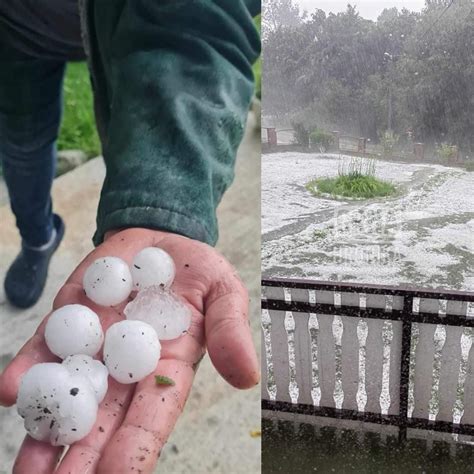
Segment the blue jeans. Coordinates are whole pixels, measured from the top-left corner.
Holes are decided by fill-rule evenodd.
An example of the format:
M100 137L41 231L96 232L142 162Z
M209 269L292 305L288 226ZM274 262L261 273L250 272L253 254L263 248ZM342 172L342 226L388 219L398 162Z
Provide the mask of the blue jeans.
M56 144L61 114L61 88L64 69L64 63L49 61L28 59L8 64L2 63L0 67L0 156L3 167L3 172L10 196L10 202L22 239L31 246L39 246L49 241L53 227L52 202L50 194L52 183L55 174Z
M35 18L28 18L24 2L20 0L13 4L4 4L1 8L9 8L6 12L0 11L0 158L12 208L22 239L31 246L39 246L49 241L53 228L52 202L50 192L55 173L56 145L62 110L62 84L66 61L80 57L82 47L78 24L79 16L70 6L71 1L62 4L70 7L63 12L64 22L55 22L64 29L76 32L67 40L61 41L57 32L49 30L51 37L48 41L46 32L37 35L37 42L28 26L35 20L39 25L46 24L35 13ZM21 32L20 20L24 20L25 29ZM54 12L43 9L50 17ZM46 48L40 39L51 47Z

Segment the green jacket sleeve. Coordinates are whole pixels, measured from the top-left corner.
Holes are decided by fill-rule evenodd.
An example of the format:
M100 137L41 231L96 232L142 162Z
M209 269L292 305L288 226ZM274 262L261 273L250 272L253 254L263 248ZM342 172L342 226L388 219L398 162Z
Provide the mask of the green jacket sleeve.
M260 39L251 18L259 11L259 2L252 0L88 0L84 5L86 51L89 55L97 118L107 172L100 199L94 243L99 244L108 230L124 227L146 227L174 232L214 245L218 239L216 209L224 192L232 181L236 151L242 139L247 116L254 90L252 66L260 51Z

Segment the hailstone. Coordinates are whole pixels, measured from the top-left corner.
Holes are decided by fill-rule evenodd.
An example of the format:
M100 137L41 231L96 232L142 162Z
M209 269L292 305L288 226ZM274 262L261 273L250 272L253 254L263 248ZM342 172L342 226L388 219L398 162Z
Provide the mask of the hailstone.
M70 355L81 354L92 356L96 355L99 351L102 345L104 336L99 318L95 312L83 305L74 304L72 305L67 305L53 312L50 316L46 324L45 331L45 340L48 347L52 353L63 359Z
M104 347L104 362L108 369L111 376L120 383L127 384L138 382L153 372L156 368L160 356L161 346L155 331L151 326L141 321L132 321L124 320L112 325L106 333Z
M49 441L53 446L69 445L85 437L91 430L97 418L98 404L94 392L86 379L79 375L72 375L63 365L56 363L42 363L34 366L22 377L17 398L17 409L19 414L24 420L24 426L31 437L39 441Z
M126 262L119 258L115 257L106 257L95 260L87 269L83 278L83 286L87 297L97 304L103 306L114 306L121 303L127 299L132 290L133 282L129 267Z
M80 375L86 378L94 391L98 403L102 402L106 394L108 387L108 371L105 365L100 361L94 359L87 355L73 355L66 358L62 363L72 375Z
M152 286L163 286L163 288L169 288L172 284L175 277L175 265L173 260L169 254L160 248L152 247L148 247L139 252L135 257L131 269L134 289L140 291Z
M188 305L170 290L165 290L159 287L154 286L146 289L138 293L135 299L126 306L124 312L128 320L139 320L147 323L154 328L160 340L168 340L175 339L186 333L190 326L192 313Z

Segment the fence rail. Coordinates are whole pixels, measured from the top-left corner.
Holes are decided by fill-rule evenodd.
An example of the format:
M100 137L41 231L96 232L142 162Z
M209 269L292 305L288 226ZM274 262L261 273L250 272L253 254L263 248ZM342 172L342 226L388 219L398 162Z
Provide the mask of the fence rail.
M263 378L262 389L263 409L282 411L397 426L400 440L406 439L408 429L413 428L474 436L474 293L300 280L275 279L262 281L262 318Z

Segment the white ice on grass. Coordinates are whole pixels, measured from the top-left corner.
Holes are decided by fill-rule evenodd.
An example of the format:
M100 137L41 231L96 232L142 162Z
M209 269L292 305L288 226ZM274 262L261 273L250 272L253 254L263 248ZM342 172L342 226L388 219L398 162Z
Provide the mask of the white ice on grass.
M262 264L264 273L272 276L314 278L329 280L339 279L375 283L398 284L409 281L420 286L440 286L456 289L472 289L473 260L465 252L473 252L474 210L474 173L441 165L377 161L376 177L394 183L399 191L398 195L385 199L375 199L364 201L334 200L314 196L305 189L305 184L318 177L332 177L338 175L338 162L351 157L322 154L281 153L264 156L262 163L265 180L262 184L262 225L263 229Z
M139 252L135 257L132 264L131 271L133 279L133 288L140 291L152 286L163 286L163 288L169 288L172 284L175 277L175 265L173 260L169 254L160 248L152 247L148 247Z
M17 409L24 422L25 428L31 437L39 441L46 441L55 446L69 445L85 437L91 430L96 420L98 407L97 401L91 386L85 378L79 375L72 375L63 365L56 363L42 363L34 366L22 377L17 398Z
M87 268L83 278L83 286L87 297L97 304L103 306L114 306L125 301L131 293L133 284L132 277L129 267L122 259L115 257L104 257L96 260Z
M146 322L154 328L157 333L160 340L168 340L175 339L186 333L190 326L192 313L188 305L183 301L172 291L163 289L155 286L139 292L134 300L127 305L124 311L125 316L129 320L138 320Z
M72 375L80 375L84 377L89 381L94 392L98 403L102 402L106 394L108 387L108 371L105 365L100 361L96 360L89 356L85 355L74 355L66 358L62 363Z
M70 355L81 354L92 356L96 355L99 351L102 345L103 339L103 333L99 318L96 313L82 305L75 304L71 305L67 305L53 312L48 319L45 329L45 340L48 347L52 353L63 359Z
M140 321L133 321L125 320L114 324L110 327L106 333L104 347L104 362L108 369L111 376L120 383L127 384L138 382L150 374L156 369L160 356L161 350L161 346L155 331L150 325Z

